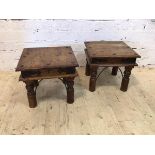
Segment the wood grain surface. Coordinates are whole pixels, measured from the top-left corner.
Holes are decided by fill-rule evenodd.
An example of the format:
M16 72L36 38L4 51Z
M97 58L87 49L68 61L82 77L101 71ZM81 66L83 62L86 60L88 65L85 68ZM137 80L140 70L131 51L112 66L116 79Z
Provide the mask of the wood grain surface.
M26 48L24 49L18 64L16 70L16 71L20 71L33 70L40 69L57 68L75 67L79 66L78 65L78 64L74 54L70 46L66 46L62 47L49 47L43 48Z
M111 58L115 57L120 58L140 58L140 55L139 55L132 49L126 44L122 41L91 41L89 42L85 42L85 45L88 52L89 57L98 58L107 58L107 57Z

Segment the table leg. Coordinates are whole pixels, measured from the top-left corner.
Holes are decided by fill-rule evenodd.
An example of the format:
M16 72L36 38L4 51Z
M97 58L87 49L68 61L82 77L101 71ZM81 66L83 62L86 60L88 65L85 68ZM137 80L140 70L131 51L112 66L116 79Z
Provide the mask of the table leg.
M38 83L36 82L39 82L35 80L33 81L25 81L27 91L27 95L29 103L29 107L31 108L35 108L37 106L36 93L35 88Z
M67 77L69 78L65 78L63 79L66 86L67 94L67 103L73 103L74 101L74 86L73 88L74 84L74 77Z
M38 80L34 80L34 84L36 88L37 86L38 88L39 84Z
M126 66L125 68L124 75L122 81L120 90L123 91L127 91L129 82L129 78L131 74L131 71L133 67L131 66Z
M91 66L90 69L90 78L89 85L89 89L91 92L95 91L96 87L96 81L97 71L98 67L96 66Z
M90 65L89 65L87 60L86 59L86 63L85 74L86 76L90 76Z
M118 67L113 67L112 70L112 75L115 75L113 76L117 75Z

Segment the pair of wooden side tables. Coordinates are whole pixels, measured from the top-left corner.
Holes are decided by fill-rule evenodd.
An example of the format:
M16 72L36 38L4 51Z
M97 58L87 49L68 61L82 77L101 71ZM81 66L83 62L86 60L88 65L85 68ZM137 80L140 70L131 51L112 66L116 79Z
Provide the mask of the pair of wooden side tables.
M62 81L66 88L67 92L67 103L74 103L74 78L78 75L76 69L79 66L75 56L70 46L65 46L63 47L57 47L35 48L25 48L22 54L17 66L16 71L21 71L21 74L19 80L25 82L27 91L27 95L29 103L29 108L33 108L37 106L36 94L36 90L41 80L44 79L58 78ZM120 90L127 91L129 81L129 77L131 73L132 67L137 66L136 62L136 58L140 58L140 56L131 48L122 41L93 41L91 42L85 42L86 50L85 48L86 60L86 66L85 75L90 76L89 89L91 92L95 91L96 85L96 81L99 76L106 67L112 67L112 75L117 75L117 70L118 72L119 67L125 67L124 73L120 70L122 74L122 81ZM99 67L104 67L102 71L97 75L97 71Z

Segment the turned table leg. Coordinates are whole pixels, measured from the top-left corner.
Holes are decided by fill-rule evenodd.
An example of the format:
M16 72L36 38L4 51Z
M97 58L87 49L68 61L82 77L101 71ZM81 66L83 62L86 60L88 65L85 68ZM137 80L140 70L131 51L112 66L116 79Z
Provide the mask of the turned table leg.
M113 67L112 70L112 75L115 75L113 76L117 75L118 67Z
M29 107L31 108L35 108L37 106L36 93L35 89L38 85L38 81L36 80L32 81L25 81L27 91L27 95L29 103Z
M90 76L90 65L89 65L87 60L86 59L86 63L85 74L86 76Z
M122 81L120 90L123 91L127 91L129 82L129 78L131 74L131 71L133 67L131 66L126 66L125 68L124 75Z
M90 78L89 85L89 89L91 92L95 91L96 87L96 82L97 68L99 67L95 66L91 66L90 71Z
M74 84L74 77L67 77L69 78L64 78L63 80L66 86L67 94L67 103L73 103L74 101L74 86L73 88Z

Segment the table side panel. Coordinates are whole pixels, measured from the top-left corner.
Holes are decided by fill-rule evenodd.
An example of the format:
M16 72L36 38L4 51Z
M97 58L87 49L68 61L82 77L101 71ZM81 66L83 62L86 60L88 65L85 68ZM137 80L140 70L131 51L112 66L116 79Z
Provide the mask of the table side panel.
M62 71L58 70L41 70L43 71L29 72L22 72L20 77L19 80L20 81L33 80L48 79L56 78L69 77L74 77L78 76L77 71L75 70L71 72L67 72L60 70Z

